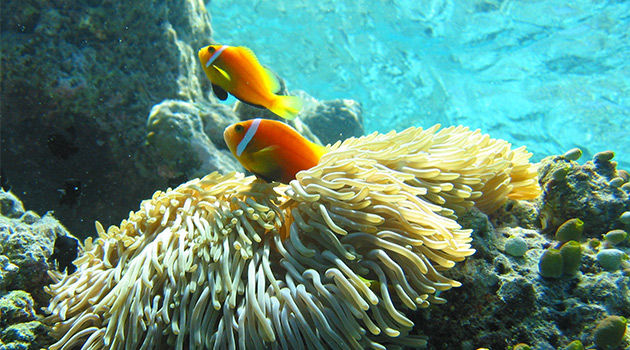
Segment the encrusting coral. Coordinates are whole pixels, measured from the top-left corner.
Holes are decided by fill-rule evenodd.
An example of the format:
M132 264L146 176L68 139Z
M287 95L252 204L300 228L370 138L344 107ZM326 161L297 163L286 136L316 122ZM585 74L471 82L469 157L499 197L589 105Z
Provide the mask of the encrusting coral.
M399 133L375 134L334 144L316 167L299 173L289 185L269 184L235 173L222 176L214 173L164 192L158 191L118 226L105 230L97 222L98 240L86 240L84 255L75 261L78 270L70 276L52 272L55 283L46 289L52 296L49 320L60 340L49 349L144 349L325 348L380 349L390 345L424 346L426 339L408 334L414 324L403 311L446 301L436 294L461 284L440 274L473 253L470 230L464 229L455 221L457 212L474 205L485 211L495 210L508 198L532 198L540 194L534 165L527 162L530 155L524 148L511 149L510 144L462 127L441 129L437 126L427 129L411 128Z

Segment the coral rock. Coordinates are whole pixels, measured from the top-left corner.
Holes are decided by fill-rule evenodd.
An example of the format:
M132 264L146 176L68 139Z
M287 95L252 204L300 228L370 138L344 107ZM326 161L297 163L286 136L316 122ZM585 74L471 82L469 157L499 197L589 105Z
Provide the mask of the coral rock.
M572 218L581 218L584 222L584 237L600 237L611 229L622 228L618 219L622 212L630 209L630 199L628 194L619 188L609 186L608 181L617 174L614 162L608 162L604 165L590 161L582 165L566 159L562 156L555 156L542 159L539 171L540 182L543 189L540 212L543 228L547 232L552 233L563 223ZM559 181L552 176L556 170L565 168L569 170L565 178Z

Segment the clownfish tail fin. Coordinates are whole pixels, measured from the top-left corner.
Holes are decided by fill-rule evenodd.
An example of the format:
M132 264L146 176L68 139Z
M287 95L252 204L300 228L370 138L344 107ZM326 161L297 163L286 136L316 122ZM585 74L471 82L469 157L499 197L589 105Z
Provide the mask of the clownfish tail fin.
M274 113L282 117L282 118L290 120L295 118L302 108L303 104L303 100L299 97L295 96L277 96L277 97L270 109Z

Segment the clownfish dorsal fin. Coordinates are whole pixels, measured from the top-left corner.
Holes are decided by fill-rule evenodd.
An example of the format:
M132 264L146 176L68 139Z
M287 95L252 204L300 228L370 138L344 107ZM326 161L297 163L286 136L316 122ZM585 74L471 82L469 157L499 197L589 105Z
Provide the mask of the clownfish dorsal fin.
M269 89L270 92L276 93L280 91L280 84L274 73L268 68L261 65L256 56L252 50L246 47L240 47L242 50L242 54L248 59L254 62L261 67L262 67L262 71L264 80L265 87Z
M238 48L242 50L241 52L247 59L252 61L260 65L260 63L257 58L253 51L249 48L247 47L241 46Z

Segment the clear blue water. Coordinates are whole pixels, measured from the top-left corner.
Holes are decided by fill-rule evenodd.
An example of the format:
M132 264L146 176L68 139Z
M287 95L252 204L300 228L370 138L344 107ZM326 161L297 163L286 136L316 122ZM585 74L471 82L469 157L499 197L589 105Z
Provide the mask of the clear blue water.
M445 126L462 124L510 141L516 146L525 145L533 152L535 160L576 147L583 148L585 161L598 151L614 150L621 168L630 169L630 1L575 1L568 5L563 1L416 1L336 1L278 0L274 1L218 0L206 4L212 18L215 41L225 44L247 46L253 49L262 63L269 66L286 79L291 89L303 90L319 99L352 98L363 104L366 132L400 130L413 125L427 127L439 122Z

